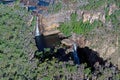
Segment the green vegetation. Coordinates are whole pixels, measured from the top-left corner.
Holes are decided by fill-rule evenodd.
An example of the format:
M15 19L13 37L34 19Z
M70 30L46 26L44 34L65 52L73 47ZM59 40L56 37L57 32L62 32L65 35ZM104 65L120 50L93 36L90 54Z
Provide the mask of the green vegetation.
M87 64L75 65L74 64L72 60L70 60L67 62L63 61L59 61L59 58L63 57L65 55L58 54L57 51L58 48L57 48L53 51L52 51L48 48L46 48L44 53L42 52L37 52L37 50L34 42L33 30L36 20L35 16L31 24L32 25L27 25L28 22L27 19L31 14L31 13L26 11L25 9L20 7L17 5L11 7L0 4L0 80L79 80L79 79L83 80L88 78L89 79L94 79L94 74L96 74L95 78L96 77L100 80L106 79L107 76L107 80L111 75L108 74L112 74L112 80L119 80L120 78L120 73L117 73L120 71L116 71L112 68L116 68L115 67L109 68L111 67L105 67L100 65L101 67L97 70L93 72L92 72L91 68L88 67ZM94 28L98 26L100 26L103 24L99 21L95 21L92 25L88 22L83 23L82 20L78 21L77 20L77 15L78 14L74 13L71 15L71 19L69 22L61 23L61 25L60 29L63 33L67 35L71 35L71 32L74 32L78 34L85 34L90 31ZM117 11L112 15L107 17L110 17L114 25L118 27L119 23L115 18L120 19L116 17L118 16L120 12L118 11ZM59 10L61 5L58 5L57 9L55 11ZM55 56L57 55L58 57Z
M16 5L13 7L6 6L4 5L0 5L0 79L3 80L19 80L34 79L35 77L35 71L34 67L31 66L34 65L29 63L30 56L29 56L32 51L34 51L30 49L34 49L34 45L33 42L30 41L32 40L31 36L33 28L33 26L27 26L26 23L26 18L31 14L27 12L27 11L22 8L21 8L17 5Z
M117 30L119 29L117 28L120 28L119 24L120 22L119 18L120 14L120 10L116 10L113 14L110 15L108 14L109 10L108 8L105 8L105 12L106 18L105 16L106 20L106 23L111 22L113 26L114 29Z
M105 4L105 0L88 0L88 4L81 7L80 8L80 9L89 10L93 10L98 8Z
M120 0L88 0L88 4L83 6L80 6L80 9L87 10L96 10L101 7L105 7L103 6L108 5L115 3L119 8L120 6Z
M34 80L41 79L45 80L54 79L61 79L65 80L69 78L69 75L75 75L76 71L78 70L77 67L72 64L60 62L58 62L58 59L54 57L51 56L55 54L56 54L56 49L54 52L50 52L50 50L49 48L45 49L45 51L44 53L40 52L36 52L35 57L36 58L34 58L29 55L33 55L35 53L36 49L35 44L33 40L32 34L33 26L35 23L35 19L32 23L31 26L26 25L27 23L26 19L30 14L25 10L17 5L14 6L16 7L9 7L4 5L0 5L0 44L0 79L3 80ZM39 60L42 61L40 64ZM32 58L34 59L31 59Z
M62 8L62 3L58 2L60 3L54 4L53 9L54 12L57 12L61 10Z
M67 22L61 23L60 27L59 28L61 32L62 32L67 36L71 35L71 33L84 34L86 34L93 29L98 26L101 26L103 24L99 21L94 21L92 24L88 22L84 22L81 20L77 21L77 15L78 14L74 13L72 14L71 15L71 20Z
M119 26L120 22L119 18L120 16L120 10L118 10L113 13L113 14L109 16L113 26L115 27L113 28L120 28L120 24Z
M61 2L58 2L58 3L50 5L49 8L48 12L49 10L49 13L56 13L62 9L62 7L63 7Z

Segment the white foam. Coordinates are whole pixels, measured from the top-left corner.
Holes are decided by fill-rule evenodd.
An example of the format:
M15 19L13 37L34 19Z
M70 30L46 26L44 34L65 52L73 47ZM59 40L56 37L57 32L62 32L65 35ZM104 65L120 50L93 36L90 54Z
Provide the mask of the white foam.
M37 18L36 25L35 36L40 36L41 35L39 29L38 20L38 16Z

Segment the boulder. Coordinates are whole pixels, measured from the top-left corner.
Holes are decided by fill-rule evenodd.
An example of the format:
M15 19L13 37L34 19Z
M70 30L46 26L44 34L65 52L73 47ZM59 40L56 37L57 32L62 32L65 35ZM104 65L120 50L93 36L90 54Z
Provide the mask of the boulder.
M83 22L89 21L91 17L91 14L88 12L84 12L83 15Z
M96 12L92 14L90 21L90 23L92 23L96 20L98 20L100 15L101 15L101 12Z
M77 16L78 14L77 19L78 22L81 18L82 20L83 11L79 10L77 10Z
M50 30L55 29L60 26L59 25L58 23L54 23L49 26L47 27L44 27L44 30Z
M52 35L60 33L60 31L58 30L51 30L47 31L44 31L43 34L45 36Z
M103 13L99 16L99 20L104 23L105 23L106 19L105 18L105 13Z
M114 11L118 9L116 5L117 4L112 4L111 6L110 4L108 15L111 15Z
M70 36L70 40L71 40L78 44L78 46L82 48L85 47L86 42L85 37L81 36L83 35L78 35L74 33L73 33L71 37Z
M63 39L61 42L62 44L68 46L72 46L74 42L73 42L69 39Z
M105 22L105 14L100 11L94 11L96 12L92 11L83 11L83 12L82 14L82 10L81 13L83 18L83 22L89 21L91 24L96 20L99 20L103 22L104 24ZM80 12L79 11L79 13L80 13ZM80 16L80 15L79 14L79 16Z

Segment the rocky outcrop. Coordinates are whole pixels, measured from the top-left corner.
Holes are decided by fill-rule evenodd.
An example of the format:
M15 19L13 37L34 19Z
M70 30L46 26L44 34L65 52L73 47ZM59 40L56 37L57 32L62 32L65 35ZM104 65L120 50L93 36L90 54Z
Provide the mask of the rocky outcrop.
M74 42L69 39L63 39L61 42L62 44L68 46L72 46Z
M63 44L67 46L72 46L75 42L79 47L84 48L85 47L86 41L84 37L80 35L78 35L74 33L73 32L72 36L67 39L64 39L60 42Z
M58 30L51 30L47 31L44 31L43 34L45 36L56 34L60 33L60 31Z
M47 29L59 27L59 23L62 22L69 21L70 19L71 14L75 12L75 10L70 10L64 11L66 10L62 10L58 13L53 14L49 14L45 16L43 16L42 23L46 28ZM76 11L78 16L77 18L78 22L80 19L83 19L83 22L90 21L88 22L92 23L96 20L100 20L101 22L105 23L105 14L103 12L99 11L93 12L95 11L86 11L82 10L78 10Z
M97 29L95 29L86 36L86 42L85 46L87 46L93 50L98 52L100 57L101 57L105 60L110 59L111 62L115 65L119 65L118 62L119 64L119 60L118 60L120 56L119 53L119 34L114 32L114 30L108 30L107 27L102 27Z
M44 27L44 31L46 32L44 33L46 35L47 34L47 35L51 35L51 33L54 34L55 33L56 34L57 31L59 33L59 31L58 30L56 30L59 27L59 24L61 22L67 21L70 20L70 16L74 12L70 10L69 11L61 11L62 12L56 13L56 14L49 14L45 16L42 16L41 22ZM49 31L53 31L49 33ZM55 30L56 30L56 31Z
M54 23L49 26L47 27L44 27L44 30L48 31L54 29L58 28L59 26L59 24L58 23Z
M84 11L83 14L83 22L90 21L88 22L92 23L96 20L99 20L103 22L104 24L105 22L105 14L99 11L98 12L90 11Z
M81 20L84 12L85 11L77 10L77 16L78 14L77 19L77 21Z
M83 15L83 22L90 21L91 15L89 12L84 12Z
M62 11L58 13L53 14L49 14L49 15L43 17L42 24L46 26L47 27L51 26L51 25L55 24L59 25L59 22L63 22L67 20L70 20L70 16L74 11L75 10L70 10L68 11Z
M26 19L28 27L29 26L32 24L33 19L33 15L29 15Z
M111 4L109 8L109 10L108 15L112 15L110 14L115 13L113 12L119 8L115 5L117 4Z
M78 35L73 33L71 37L69 38L76 43L79 47L84 48L86 43L86 41L85 37L81 36L83 35Z
M116 36L112 34L107 34L105 33L104 35L100 34L102 35L101 37L99 33L99 35L95 33L97 35L94 35L94 38L90 40L91 44L86 44L86 45L91 47L91 48L101 54L99 55L105 59L110 58L112 54L116 53L117 49L118 51L118 46L117 41L118 43L117 38L119 36ZM91 36L92 38L92 35Z
M69 39L64 39L61 43L67 46L71 46L74 44L72 43L77 43L79 47L84 48L87 46L88 47L94 51L96 51L100 57L104 59L105 60L111 59L110 60L114 65L118 65L118 66L120 70L120 57L119 53L118 49L119 50L118 35L114 34L113 35L111 30L111 32L108 32L104 30L99 29L99 32L97 29L93 32L95 33L90 33L85 37L84 37L80 35L73 34ZM68 52L70 51L69 49Z
M86 46L95 51L99 53L100 57L104 58L105 59L110 59L108 58L115 59L114 61L113 59L113 63L118 64L117 61L119 62L118 57L116 58L112 55L116 55L119 53L117 52L119 48L118 47L118 34L113 34L114 30L113 32L113 27L111 25L112 23L111 22L104 26L108 26L106 27L101 27L98 29L92 30L94 31L90 33L85 37L84 37L80 35L73 34L69 39L65 39L61 41L61 43L68 46L72 46L74 42L75 43L76 43L82 48L84 48ZM58 26L59 28L59 23L62 22L69 21L70 19L70 15L75 12L77 12L78 16L77 18L79 22L82 18L83 22L87 22L87 21L91 23L92 24L95 20L99 20L104 23L106 24L106 20L105 17L106 15L104 9L106 7L104 7L101 9L97 11L98 10L92 11L93 10L89 11L81 10L74 9L74 7L72 7L69 9L67 8L66 12L63 8L60 12L59 10L59 13L49 14L45 16L43 16L42 23L43 26L44 24L44 30L46 31L50 31L57 28ZM109 11L108 14L111 15L116 9L117 11L117 8L115 4L111 4L109 7ZM72 5L66 5L70 7ZM49 35L49 32L48 33Z

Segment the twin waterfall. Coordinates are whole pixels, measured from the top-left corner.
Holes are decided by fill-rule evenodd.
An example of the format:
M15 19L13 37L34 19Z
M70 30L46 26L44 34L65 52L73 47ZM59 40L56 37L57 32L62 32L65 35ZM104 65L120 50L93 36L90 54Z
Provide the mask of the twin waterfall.
M44 37L40 31L39 26L40 28L39 24L38 20L39 21L37 16L37 19L35 29L35 39L36 45L38 49L38 51L43 51L44 52L45 45L44 38ZM72 54L74 61L75 64L80 64L80 61L78 55L76 42L75 44L74 42L73 46L73 50Z

